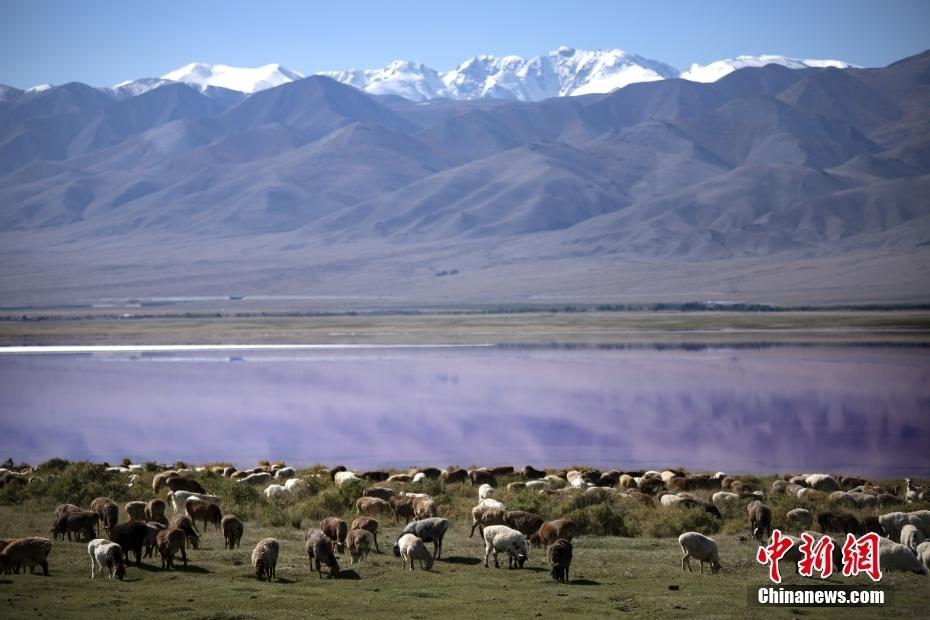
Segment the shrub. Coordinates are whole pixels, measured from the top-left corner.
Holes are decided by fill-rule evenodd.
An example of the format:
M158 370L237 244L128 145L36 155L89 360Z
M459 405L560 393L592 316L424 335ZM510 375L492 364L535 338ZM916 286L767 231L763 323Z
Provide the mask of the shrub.
M653 517L643 523L643 533L652 537L660 538L667 537L676 537L685 532L694 531L707 535L717 533L721 527L721 520L708 513L701 508L692 508L684 509L675 507L671 508L658 507L654 510Z

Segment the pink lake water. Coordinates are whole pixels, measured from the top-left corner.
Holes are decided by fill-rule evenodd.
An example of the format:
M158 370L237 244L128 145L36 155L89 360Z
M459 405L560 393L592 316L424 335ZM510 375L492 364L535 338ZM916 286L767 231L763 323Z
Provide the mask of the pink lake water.
M0 355L0 457L36 464L51 457L116 462L120 460L199 463L224 460L248 467L260 459L283 459L294 465L343 464L353 468L495 464L551 466L586 464L602 468L632 469L682 466L694 470L766 473L823 471L878 476L930 476L930 348L922 346L864 345L826 346L746 346L667 346L412 348L280 351L232 351Z

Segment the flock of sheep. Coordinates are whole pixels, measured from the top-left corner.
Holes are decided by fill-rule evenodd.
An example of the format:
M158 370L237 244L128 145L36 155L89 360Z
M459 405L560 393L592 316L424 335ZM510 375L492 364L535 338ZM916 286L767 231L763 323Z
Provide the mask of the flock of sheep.
M527 467L516 473L512 467L444 470L429 467L406 474L379 472L354 473L338 466L328 473L337 488L358 480L366 486L355 502L356 517L350 525L338 517L327 517L304 535L304 552L319 577L338 578L340 571L337 553L348 553L351 564L365 560L372 551L379 552L380 517L405 524L392 549L401 560L404 569L414 570L416 563L428 571L441 556L450 521L438 515L438 504L428 494L395 489L414 489L428 478L445 484L470 483L477 489L478 503L471 509L471 537L477 530L485 545L484 565L500 567L499 555L506 554L509 568L523 568L530 546L544 548L553 579L568 583L573 553L572 539L579 533L575 521L562 518L547 521L535 513L508 510L494 495L499 476L517 477L506 487L546 495L577 493L610 495L649 506L696 507L720 519L724 505L744 501L752 538L764 545L773 532L773 509L765 503L766 496L824 497L837 508L813 514L803 507L788 511L781 530L807 532L816 538L826 535L810 531L815 521L824 532L855 533L875 532L880 535L880 561L883 571L897 570L925 574L930 570L930 510L890 512L861 520L841 507L879 508L928 500L928 491L906 479L904 491L883 488L858 478L811 474L776 480L766 492L720 472L714 475L690 474L678 470L634 472L575 470L553 474ZM54 539L87 539L92 579L98 571L122 580L133 553L136 566L157 552L163 569L172 569L178 555L186 568L189 549L199 547L198 522L222 531L225 549L239 548L245 527L237 516L223 513L220 497L211 494L185 470L156 473L151 484L155 495L166 489L168 498L126 502L122 508L129 521L120 524L120 506L107 496L93 499L88 510L71 504L58 505L50 532ZM48 557L54 541L40 536L0 541L0 566L6 574L39 567L48 575ZM268 499L298 491L303 483L292 467L267 466L247 471L221 466L210 472L235 479L240 484L263 486ZM699 560L701 574L706 562L713 574L722 569L716 541L700 533L691 531L680 534L681 570L691 570L690 559ZM273 538L263 538L256 543L250 558L257 578L274 580L281 544ZM130 485L140 484L140 466L111 469L130 474ZM790 538L794 544L785 559L798 561L800 539ZM709 501L693 493L698 490L709 491ZM166 515L169 500L173 513L170 521ZM107 538L98 538L101 525Z

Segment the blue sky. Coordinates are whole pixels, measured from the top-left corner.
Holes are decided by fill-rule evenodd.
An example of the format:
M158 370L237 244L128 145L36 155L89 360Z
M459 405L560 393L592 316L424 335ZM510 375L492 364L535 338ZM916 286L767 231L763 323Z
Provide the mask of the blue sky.
M135 78L160 75L193 61L249 66L278 62L303 74L332 69L380 67L396 58L419 61L443 71L478 53L534 56L567 44L581 49L618 47L680 68L740 54L774 53L803 58L834 58L865 66L880 66L930 48L930 0L872 0L666 1L517 1L419 2L396 0L379 2L203 1L101 1L0 0L0 82L20 87L80 81L100 86Z

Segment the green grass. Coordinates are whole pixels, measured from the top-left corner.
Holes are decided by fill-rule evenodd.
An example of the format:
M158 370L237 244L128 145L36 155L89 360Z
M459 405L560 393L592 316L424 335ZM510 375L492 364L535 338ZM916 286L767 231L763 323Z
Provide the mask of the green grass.
M477 535L469 539L469 510L477 493L470 485L430 486L440 505L440 513L454 522L444 544L444 558L430 571L404 571L389 550L401 527L384 520L379 542L383 552L350 567L347 556L342 557L343 580L318 579L303 553L303 532L322 516L335 513L350 521L355 490L335 490L325 477L313 491L295 500L272 502L221 477L201 476L207 488L221 497L224 510L242 515L247 525L240 550L224 551L221 533L211 529L203 537L200 549L190 550L188 570L161 571L158 561L147 560L141 569L129 568L125 583L90 577L85 543L56 541L49 559L51 578L28 574L0 576L0 601L4 617L97 617L124 614L138 618L159 617L210 618L323 617L331 618L544 617L549 618L602 617L628 613L643 617L794 617L835 618L840 612L835 608L760 608L747 604L748 590L767 584L765 569L754 561L755 544L746 540L747 528L743 506L725 512L723 524L696 511L643 507L624 501L593 502L581 496L553 499L498 489L498 495L510 509L533 508L547 517L570 516L579 520L586 532L576 540L571 585L556 584L550 577L542 550L531 549L529 562L521 571L483 567L483 545ZM57 472L47 472L42 483L0 490L0 538L48 534L54 506L64 500L86 505L102 488L120 501L151 498L150 485L126 489L118 476L100 474L97 467L72 464ZM894 602L885 608L843 609L847 617L924 617L930 583L926 577L893 573L886 575L881 586L893 592ZM717 575L681 572L677 534L690 528L704 529L718 540L724 572ZM272 535L282 543L276 582L266 583L253 578L249 553L258 539ZM791 568L783 566L786 584L812 584L820 581L797 578ZM778 498L773 504L777 522L794 500ZM868 584L867 578L830 578L827 582ZM301 518L301 530L290 526L292 518ZM631 536L597 535L605 532L624 533ZM772 478L763 478L759 484L770 485ZM305 477L320 470L300 472Z

